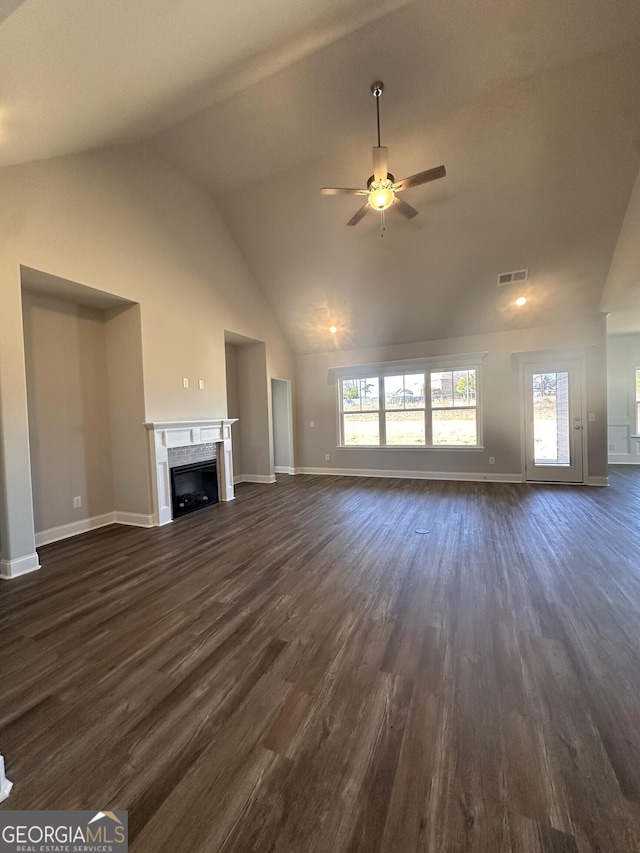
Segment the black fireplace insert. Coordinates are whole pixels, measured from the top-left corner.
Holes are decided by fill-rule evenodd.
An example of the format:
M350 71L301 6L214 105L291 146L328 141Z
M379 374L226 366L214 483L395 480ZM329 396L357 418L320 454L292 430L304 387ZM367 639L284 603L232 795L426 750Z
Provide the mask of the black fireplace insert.
M174 519L186 514L218 502L217 464L215 459L171 468L172 514Z

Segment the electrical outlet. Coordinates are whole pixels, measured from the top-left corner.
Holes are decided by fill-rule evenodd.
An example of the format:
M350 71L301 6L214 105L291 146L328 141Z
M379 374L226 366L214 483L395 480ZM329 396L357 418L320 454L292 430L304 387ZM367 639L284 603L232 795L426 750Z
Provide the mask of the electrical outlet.
M77 496L73 498L73 508L81 508L82 504L82 500L81 496Z
M330 459L330 454L326 453L328 454L325 454L325 461L329 461Z
M189 387L189 382L188 378L184 377L183 377L182 381L184 389Z
M609 451L615 451L616 447L614 443L610 443L609 446Z
M315 423L312 419L309 423L310 428L314 428L315 427Z
M495 463L495 457L491 456L490 456L488 461L490 465L494 465Z

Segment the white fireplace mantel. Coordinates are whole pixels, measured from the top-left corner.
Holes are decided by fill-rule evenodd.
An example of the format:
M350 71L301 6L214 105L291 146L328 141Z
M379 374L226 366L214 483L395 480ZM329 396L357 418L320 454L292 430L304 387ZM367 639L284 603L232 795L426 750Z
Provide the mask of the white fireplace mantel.
M168 456L169 448L215 443L217 460L219 501L230 501L234 499L231 426L238 419L213 419L189 421L166 421L146 423L145 427L149 432L149 444L152 479L155 524L160 526L172 522L170 478Z

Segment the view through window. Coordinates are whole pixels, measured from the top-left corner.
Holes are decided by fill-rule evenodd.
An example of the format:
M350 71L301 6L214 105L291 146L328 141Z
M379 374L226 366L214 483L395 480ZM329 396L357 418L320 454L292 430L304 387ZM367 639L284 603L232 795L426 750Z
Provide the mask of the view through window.
M341 378L340 383L340 411L341 445L349 446L427 447L432 446L478 446L478 401L477 397L478 367L466 367L458 369L432 369L403 373L372 373L368 377Z

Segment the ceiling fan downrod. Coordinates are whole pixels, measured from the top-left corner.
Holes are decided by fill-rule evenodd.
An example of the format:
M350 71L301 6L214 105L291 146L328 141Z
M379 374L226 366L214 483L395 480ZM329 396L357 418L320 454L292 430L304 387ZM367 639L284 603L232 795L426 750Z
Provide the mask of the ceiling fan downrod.
M371 89L372 93L376 99L377 125L377 135L378 147L381 147L380 121L379 100L384 90L384 85L381 81L377 81L372 84Z

